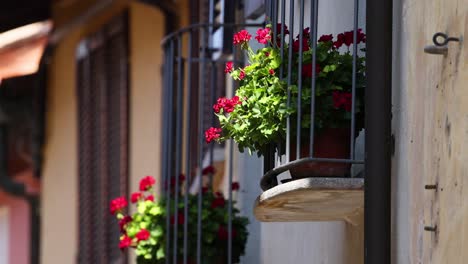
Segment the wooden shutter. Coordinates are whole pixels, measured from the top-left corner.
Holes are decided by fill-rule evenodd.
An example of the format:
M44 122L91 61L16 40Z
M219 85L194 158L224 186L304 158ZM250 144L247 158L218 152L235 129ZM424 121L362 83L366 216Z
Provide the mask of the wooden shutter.
M79 263L94 264L121 263L125 262L125 258L118 248L119 238L117 221L109 214L109 204L111 199L122 195L127 196L128 166L128 132L129 128L128 111L129 99L128 76L128 47L127 16L123 16L116 19L88 38L81 44L78 50L78 81L77 86L79 121Z

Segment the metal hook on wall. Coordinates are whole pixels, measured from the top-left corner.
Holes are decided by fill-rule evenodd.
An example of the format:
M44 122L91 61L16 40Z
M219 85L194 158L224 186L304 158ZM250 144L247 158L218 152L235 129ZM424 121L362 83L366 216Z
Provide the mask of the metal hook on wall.
M446 55L448 51L448 47L447 45L450 41L459 42L460 40L459 38L453 37L449 37L447 34L440 32L434 34L432 39L434 44L435 45L429 45L424 48L424 52L429 54Z

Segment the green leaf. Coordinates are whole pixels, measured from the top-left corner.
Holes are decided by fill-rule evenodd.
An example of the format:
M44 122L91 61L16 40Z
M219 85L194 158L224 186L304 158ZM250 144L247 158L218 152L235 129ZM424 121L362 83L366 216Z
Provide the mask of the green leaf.
M163 212L162 208L156 205L157 206L152 207L149 212L149 214L154 215L154 216L161 215Z
M337 66L338 65L326 65L323 69L322 71L326 73L331 72L336 70Z
M156 255L156 259L159 260L165 257L165 254L163 248L159 248L157 251Z
M144 214L146 210L147 206L147 205L144 201L143 203L139 203L138 206L138 208L137 209L140 214Z

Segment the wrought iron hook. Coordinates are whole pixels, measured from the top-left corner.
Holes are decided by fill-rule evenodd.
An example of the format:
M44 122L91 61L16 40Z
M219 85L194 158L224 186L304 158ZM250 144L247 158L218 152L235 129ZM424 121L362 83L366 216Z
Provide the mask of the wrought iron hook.
M445 34L446 33L439 32L437 33L435 33L433 37L433 43L437 46L443 46L447 45L449 41L454 41L458 42L461 40L458 38L454 37L450 37ZM439 42L439 38L442 38L443 40L443 42Z

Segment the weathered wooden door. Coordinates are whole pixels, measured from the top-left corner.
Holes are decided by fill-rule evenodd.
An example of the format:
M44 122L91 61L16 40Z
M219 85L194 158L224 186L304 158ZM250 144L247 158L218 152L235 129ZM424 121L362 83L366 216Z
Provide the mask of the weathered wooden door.
M464 39L468 38L468 0L435 0L417 1L403 0L394 2L394 32L393 129L396 140L396 150L394 155L393 186L393 220L394 224L393 263L448 263L452 264L467 263L468 255L468 91L468 42ZM447 54L431 54L423 52L426 45L434 45L432 39L436 32L446 33L449 37L461 38L459 42L453 41L447 43Z

